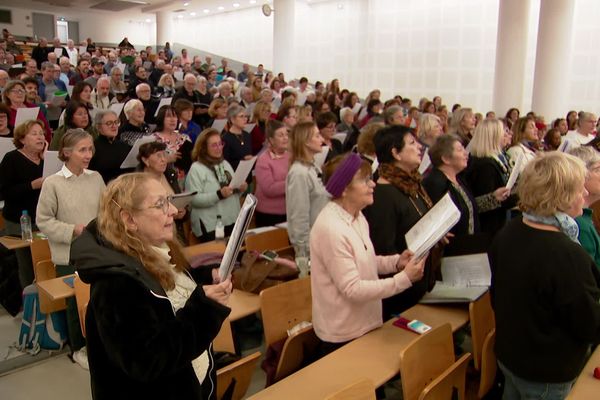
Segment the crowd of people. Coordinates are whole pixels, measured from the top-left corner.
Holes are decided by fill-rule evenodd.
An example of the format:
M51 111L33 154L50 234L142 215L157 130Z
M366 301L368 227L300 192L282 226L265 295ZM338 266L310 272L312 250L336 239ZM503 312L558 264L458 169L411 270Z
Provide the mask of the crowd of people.
M82 337L74 301L67 304L69 342L75 360L91 370L94 399L122 396L123 387L134 397L141 393L213 398L214 372L210 343L229 312L225 305L232 288L229 278L221 282L213 270L189 269L180 246L214 240L218 219L230 234L245 194L254 193L258 200L255 226L271 226L285 221L293 248L310 255L314 329L321 342L320 355L327 354L419 302L439 278L441 258L475 246L488 253L493 274L492 291L497 323L497 355L512 400L546 384L558 393L566 393L584 363L590 345L600 341L600 237L591 211L600 199L600 158L596 139L597 117L592 113L571 111L547 124L542 116L512 108L499 119L493 110L483 114L456 103L449 109L439 96L419 99L417 106L407 97L381 98L381 90L372 90L362 102L358 94L341 86L339 81L309 83L308 78L293 79L245 64L237 74L223 58L217 66L211 58L174 53L168 44L155 53L152 46L138 52L125 38L116 49L104 51L89 40L83 54L69 41L66 46L41 38L21 72L3 79L7 58L23 56L10 33L0 42L0 137L11 138L14 148L0 162L0 189L6 233L20 234L19 216L27 210L35 227L47 236L58 276L77 272L92 287L86 322L87 338ZM461 213L459 223L424 257L417 259L407 248L405 235L447 192ZM255 169L243 185L233 188L230 183L239 162L256 157ZM20 284L24 287L34 281L30 257L22 250L18 255ZM43 177L45 151L55 150L65 165L54 175ZM170 196L184 191L195 193L188 208L178 209L170 203ZM40 107L37 119L14 125L19 108ZM137 168L121 166L138 140ZM516 188L506 187L513 169L520 168Z

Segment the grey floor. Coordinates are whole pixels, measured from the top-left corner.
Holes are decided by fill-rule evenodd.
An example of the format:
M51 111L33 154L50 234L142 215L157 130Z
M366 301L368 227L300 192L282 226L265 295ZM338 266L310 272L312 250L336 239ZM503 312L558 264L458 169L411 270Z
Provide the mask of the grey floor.
M0 305L0 398L8 400L29 400L33 398L43 398L47 400L91 400L89 372L80 367L71 361L66 352L50 354L43 352L35 357L18 351L14 346L18 338L21 322L20 315L12 318ZM255 393L264 388L266 378L262 369L256 368L247 396ZM264 355L265 351L262 347L244 350L243 355L251 354L258 350Z

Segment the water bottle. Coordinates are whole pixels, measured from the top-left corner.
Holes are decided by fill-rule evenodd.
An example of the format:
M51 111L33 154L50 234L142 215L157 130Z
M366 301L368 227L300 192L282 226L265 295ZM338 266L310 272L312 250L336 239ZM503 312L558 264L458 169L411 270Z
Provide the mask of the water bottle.
M31 218L30 217L27 210L23 210L22 212L22 216L20 217L21 235L23 240L31 242L33 237L32 232Z
M221 217L221 215L217 215L217 220L215 228L215 240L224 240L225 236L224 227Z

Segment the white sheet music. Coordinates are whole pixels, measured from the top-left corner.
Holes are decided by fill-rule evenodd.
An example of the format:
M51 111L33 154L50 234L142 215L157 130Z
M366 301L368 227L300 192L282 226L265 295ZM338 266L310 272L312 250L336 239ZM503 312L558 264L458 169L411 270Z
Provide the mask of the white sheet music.
M0 139L0 162L1 162L6 154L11 151L15 149L12 138L8 138L2 137Z
M244 130L245 131L249 133L252 132L252 131L256 125L256 123L250 123L245 125Z
M460 256L448 257L442 258L441 267L441 271L444 283L453 286L463 287L482 286L491 286L491 271L488 257L485 253Z
M428 149L426 149L424 154L423 155L421 163L419 166L418 171L422 176L428 168L431 164L431 160L428 153Z
M176 194L175 193L172 197L171 203L179 210L183 210L186 206L190 204L193 198L197 193L197 191L193 191L195 192L187 192Z
M119 117L124 107L124 103L114 103L109 106L109 109L117 114Z
M424 256L433 246L445 236L460 219L460 212L450 197L449 192L433 206L406 234L405 237L408 249L412 251L417 258Z
M241 160L238 165L235 172L229 185L230 187L235 189L240 187L246 180L256 161L257 157L255 156L248 160Z
M127 156L121 165L120 169L133 168L138 165L137 156L139 152L139 147L144 144L156 141L156 137L153 135L150 135L142 137L135 142Z
M348 134L348 132L337 132L337 133L333 135L332 139L336 139L337 140L341 143L344 144L346 138Z
M325 162L326 159L329 151L329 147L327 146L322 146L322 151L314 156L314 164L319 168L321 168Z
M18 126L22 123L29 120L37 120L40 108L39 107L27 108L29 107L24 107L22 108L18 108L17 111L15 121L15 128Z
M242 206L235 223L233 230L226 247L219 269L219 274L221 281L224 281L227 277L231 275L239 250L245 238L245 234L257 204L257 200L255 196L251 194L248 194Z
M221 133L225 127L226 123L227 123L227 119L215 119L212 124L211 128L218 130L217 131Z
M61 170L63 166L63 162L58 158L58 151L46 151L44 155L43 177L47 177L53 175Z
M523 154L519 154L510 174L506 187L511 191L518 178L524 166L523 163L524 156Z
M157 116L160 109L162 107L166 105L171 105L172 99L172 97L168 97L170 98L161 98L154 115L155 117Z

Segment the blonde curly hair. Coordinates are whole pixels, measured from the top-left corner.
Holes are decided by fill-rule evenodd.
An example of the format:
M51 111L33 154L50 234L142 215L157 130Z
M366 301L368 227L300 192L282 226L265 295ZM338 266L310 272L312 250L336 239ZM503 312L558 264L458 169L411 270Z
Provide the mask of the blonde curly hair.
M139 260L146 269L161 285L166 290L172 290L175 286L173 268L155 251L134 232L128 229L120 213L125 212L132 213L139 209L146 197L147 192L146 185L153 177L145 173L132 173L122 175L110 182L103 194L98 217L98 229L101 235L117 250ZM175 269L181 271L189 270L189 265L184 256L181 244L176 240L166 242L170 249L171 263L175 264Z

